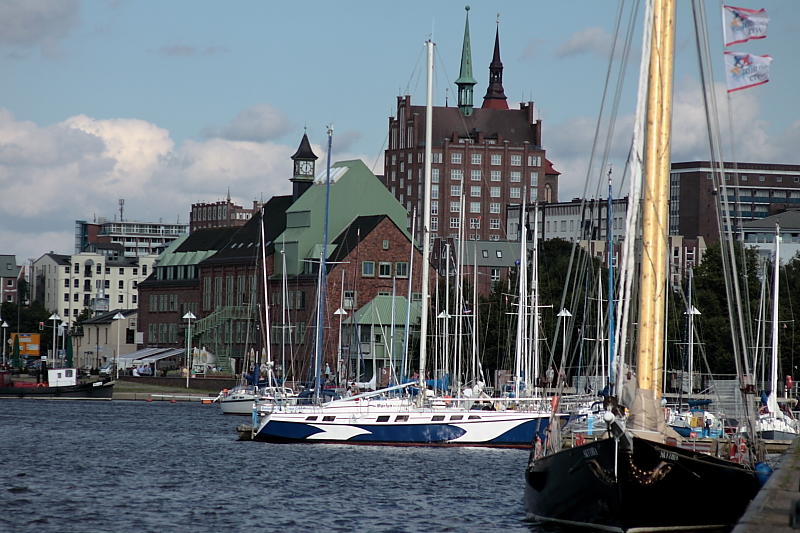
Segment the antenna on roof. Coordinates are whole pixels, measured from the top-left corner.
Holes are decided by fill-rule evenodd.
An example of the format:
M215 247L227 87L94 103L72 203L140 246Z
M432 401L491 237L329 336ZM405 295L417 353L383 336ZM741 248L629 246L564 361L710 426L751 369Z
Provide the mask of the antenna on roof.
M119 205L120 217L120 222L124 221L123 220L124 205L125 201L124 199L119 199L118 201Z

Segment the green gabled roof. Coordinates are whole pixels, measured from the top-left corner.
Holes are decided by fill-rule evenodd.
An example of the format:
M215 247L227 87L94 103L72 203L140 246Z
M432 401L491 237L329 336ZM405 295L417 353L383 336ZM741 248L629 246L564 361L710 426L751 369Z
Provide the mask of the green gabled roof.
M329 242L328 257L333 251L330 244L357 216L387 215L405 232L407 213L405 209L392 194L361 160L352 160L334 163L331 167L331 176L328 237ZM327 170L323 168L315 179L314 183L286 212L288 217L295 213L308 213L308 226L288 228L274 240L275 249L278 254L285 244L288 276L303 273L303 260L309 257L322 242L325 219L326 189ZM281 273L281 266L277 261L275 267L276 274Z
M355 312L352 316L347 318L343 323L347 324L370 325L391 325L392 321L392 296L379 295ZM407 299L401 296L396 296L395 299L395 325L404 325L406 317ZM421 312L419 303L412 303L410 311L410 324L414 325L418 323Z

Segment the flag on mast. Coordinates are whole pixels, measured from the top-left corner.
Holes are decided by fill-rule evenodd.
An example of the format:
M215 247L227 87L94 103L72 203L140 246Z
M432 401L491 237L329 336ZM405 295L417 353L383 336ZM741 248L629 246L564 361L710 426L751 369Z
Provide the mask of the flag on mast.
M751 54L736 52L725 52L726 83L728 93L752 87L769 82L769 66L772 60L771 56L756 56Z
M749 9L723 5L723 23L724 41L726 47L733 44L746 42L750 39L761 39L766 37L769 18L764 8L757 11Z

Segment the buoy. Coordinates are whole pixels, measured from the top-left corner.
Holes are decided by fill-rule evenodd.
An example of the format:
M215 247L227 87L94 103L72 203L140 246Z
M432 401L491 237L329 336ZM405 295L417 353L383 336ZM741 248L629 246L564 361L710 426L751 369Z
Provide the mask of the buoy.
M202 404L210 404L213 402L209 399L203 399L202 402Z
M172 399L171 402L172 403L177 403L177 400L176 399Z
M153 401L152 398L147 398L146 400L147 402L151 402Z

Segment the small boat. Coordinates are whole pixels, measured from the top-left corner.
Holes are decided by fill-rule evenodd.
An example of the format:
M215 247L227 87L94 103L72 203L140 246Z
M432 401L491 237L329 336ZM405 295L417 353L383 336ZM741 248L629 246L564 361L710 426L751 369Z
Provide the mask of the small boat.
M0 398L27 398L50 399L72 398L77 399L111 399L113 395L113 387L116 382L109 380L104 380L92 382L79 382L80 369L75 368L60 368L56 369L48 369L48 381L38 383L18 380L12 381L10 372L6 370L0 370Z
M277 400L289 401L297 396L292 389L281 387L266 387L256 388L245 386L237 386L232 389L225 389L213 400L220 403L221 412L224 414L243 415L250 416L257 401L260 405L270 404Z

